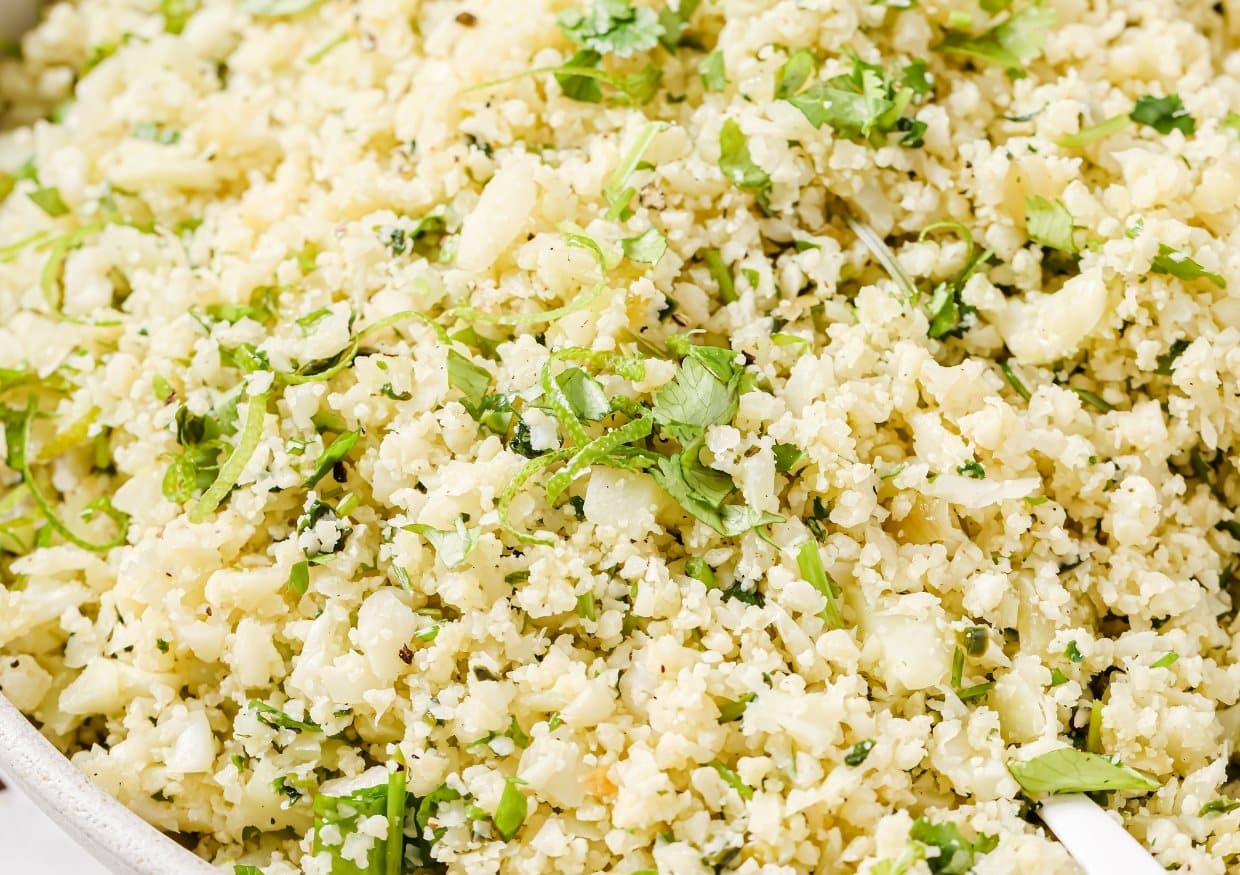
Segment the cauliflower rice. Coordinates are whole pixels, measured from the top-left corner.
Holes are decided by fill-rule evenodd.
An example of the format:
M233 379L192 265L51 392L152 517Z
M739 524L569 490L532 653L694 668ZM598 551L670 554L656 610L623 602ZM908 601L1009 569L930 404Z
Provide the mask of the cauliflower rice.
M1078 871L1035 815L1041 792L1090 789L1166 867L1199 873L1238 871L1240 820L1229 763L1240 726L1240 645L1230 589L1240 541L1240 399L1240 61L1238 5L1166 0L677 1L409 0L81 0L54 4L0 67L8 123L0 137L0 412L5 422L0 501L0 689L101 786L227 872L296 873L1041 873Z

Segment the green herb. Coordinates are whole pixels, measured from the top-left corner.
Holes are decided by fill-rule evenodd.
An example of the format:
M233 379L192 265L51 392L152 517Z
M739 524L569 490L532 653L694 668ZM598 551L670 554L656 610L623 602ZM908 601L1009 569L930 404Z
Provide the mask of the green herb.
M266 392L249 397L245 422L236 444L220 468L215 479L189 508L188 517L191 523L202 523L213 512L233 488L261 439L268 398Z
M26 490L47 523L46 543L36 542L38 546L50 545L51 532L55 531L71 543L83 549L102 553L125 543L128 531L129 515L117 510L106 496L88 504L81 515L88 520L97 512L101 512L113 522L117 532L110 540L103 542L90 542L76 535L58 516L31 468L33 461L29 447L31 423L37 414L37 401L32 397L25 412L0 407L0 416L3 420L7 451L6 463L20 474Z
M447 358L448 383L450 388L460 391L463 395L462 404L476 420L484 410L484 401L491 384L492 378L489 372L454 350L449 350Z
M835 129L841 136L877 147L885 143L889 134L897 130L906 132L901 145L911 147L919 146L926 125L903 115L914 99L930 89L924 66L909 65L902 80L890 74L880 66L862 61L859 56L853 55L851 71L811 85L798 93L793 85L799 87L798 76L805 69L803 61L776 87L785 93L777 95L795 105L816 129L826 124Z
M709 272L716 282L721 300L726 303L730 303L739 300L735 287L734 279L730 269L724 261L722 255L718 249L709 249L703 252L702 258Z
M390 772L386 783L360 789L343 796L317 795L314 800L314 836L312 850L315 856L325 854L331 859L331 875L402 875L404 868L405 839L403 832L407 801L405 772L398 768ZM344 846L348 838L357 832L363 820L382 816L387 822L387 835L372 842L365 857L365 866L359 866L351 856L344 856ZM331 836L334 843L329 845L324 839L325 834ZM420 840L414 845L425 845Z
M234 875L265 875L258 867L250 865L234 864Z
M312 488L338 464L342 462L357 443L361 433L357 430L350 430L339 434L324 450L320 455L312 471L303 482L303 486L308 489Z
M1129 116L1131 120L1145 126L1151 127L1164 136L1174 130L1179 130L1186 136L1190 136L1196 131L1196 122L1184 106L1179 96L1174 94L1163 97L1157 97L1146 95L1138 98Z
M705 90L709 92L721 92L725 90L727 83L724 56L720 50L714 50L699 64L699 74Z
M773 99L789 100L798 93L816 72L818 65L818 59L814 52L801 47L792 53L776 72Z
M685 559L684 573L687 577L700 581L709 589L718 587L717 577L714 571L705 560L698 556L690 556Z
M974 870L978 858L995 849L998 844L997 836L981 835L972 843L965 839L954 822L934 824L923 817L915 821L910 831L910 839L939 850L937 856L926 856L926 862L930 871L936 875L966 875Z
M1168 652L1151 664L1151 668L1164 668L1173 665L1179 658L1179 654L1175 652Z
M1151 792L1160 788L1158 782L1136 770L1121 764L1111 758L1068 747L1052 751L1024 762L1008 762L1008 770L1025 791L1031 793L1067 793L1124 790Z
M511 79L551 72L567 98L596 104L601 101L603 84L615 90L620 101L633 106L648 103L656 93L662 77L661 70L652 64L648 64L638 72L625 75L615 75L599 68L602 58L601 54L591 49L582 49L570 57L564 65L530 70ZM483 83L468 90L475 90L492 87L510 80L499 80Z
M628 185L628 181L640 163L642 158L660 129L657 123L648 123L642 129L624 157L609 177L603 189L604 197L610 207L605 216L609 219L624 219L631 215L628 205L637 190Z
M634 7L626 0L593 0L590 6L582 9L564 10L556 18L562 32L575 44L602 54L612 54L622 57L628 57L656 46L665 32L657 13L649 7Z
M576 613L582 619L592 621L596 619L596 606L594 597L592 592L586 592L577 596L576 603Z
M1031 400L1031 393L1013 369L1009 361L1005 360L1000 363L1000 368L1005 378L1014 391L1022 398L1026 401Z
M872 739L866 739L855 744L845 756L844 759L845 764L851 767L855 767L862 764L875 746L875 741Z
M304 560L297 562L291 567L287 584L288 588L300 595L305 595L309 587L309 563Z
M844 628L844 623L840 609L838 587L823 566L817 544L813 541L807 541L799 547L797 555L797 564L802 578L809 583L824 597L826 604L820 615L829 629Z
M1130 122L1129 115L1117 115L1096 124L1081 129L1076 133L1062 135L1056 138L1055 143L1064 148L1079 148L1101 139L1107 138L1127 128Z
M1057 200L1052 202L1038 195L1025 197L1025 217L1028 235L1033 242L1070 254L1076 254L1078 250L1073 238L1073 218L1063 203Z
M1050 686L1053 687L1066 683L1068 680L1067 676L1057 667L1052 667L1050 671L1051 675L1051 679Z
M667 250L667 240L658 229L652 226L638 236L621 239L622 249L626 257L634 261L647 264L656 264Z
M1163 376L1171 376L1175 372L1174 363L1190 345L1189 340L1181 338L1174 341L1168 351L1157 356L1155 374Z
M555 382L572 412L576 418L589 421L599 421L611 412L611 404L602 386L599 381L581 369L573 367L565 370L555 378Z
M739 189L757 193L760 206L764 205L769 195L771 180L766 171L754 162L749 150L747 138L736 121L730 118L725 120L721 128L719 140L720 154L719 166L721 171L728 180Z
M793 444L777 443L772 447L775 463L775 468L778 473L788 473L801 464L806 457L804 452Z
M179 131L167 129L161 122L145 122L134 125L132 132L132 136L137 139L144 140L162 145L173 145L179 142L181 135Z
M984 479L986 475L983 466L974 459L969 459L956 468L956 472L961 475L975 479Z
M242 0L238 7L242 12L261 17L281 17L294 15L316 7L322 0Z
M1211 801L1202 806L1198 813L1198 817L1203 817L1213 814L1221 814L1228 813L1240 807L1240 801L1220 798Z
M169 398L173 395L173 390L166 378L157 373L152 379L152 388L155 398L161 402L167 402Z
M1114 407L1094 392L1084 389L1073 387L1069 387L1080 399L1081 401L1102 413L1107 413L1112 411Z
M1065 649L1064 654L1072 663L1081 663L1083 660L1083 656L1079 649L1076 640L1070 640Z
M718 706L719 713L718 724L724 724L741 719L748 704L756 699L756 693L749 692L742 695L735 700L726 701Z
M1165 244L1160 244L1157 255L1152 260L1150 269L1151 273L1170 275L1186 281L1202 278L1207 279L1221 289L1226 288L1226 283L1223 277L1218 274L1206 270L1195 260Z
M166 640L162 638L156 638L156 646L160 653L168 653L170 648L170 643Z
M753 798L753 789L744 783L735 771L716 759L707 764L715 770L726 784L738 793L743 800L749 800Z
M979 35L974 35L957 31L948 31L943 41L935 47L939 51L1001 66L1013 74L1024 75L1026 65L1041 54L1048 28L1055 20L1055 13L1036 2L1012 14L1002 22Z
M506 841L511 841L515 836L524 822L528 808L528 801L523 793L518 789L517 785L524 782L517 778L505 778L505 785L493 818L496 829L500 836Z
M987 628L983 626L969 626L964 631L965 652L970 656L982 656L988 648L989 642L989 634Z
M346 42L351 38L351 34L347 33L342 33L336 37L305 57L306 64L315 65L319 63L333 50Z
M675 50L681 43L689 23L700 3L700 0L679 0L674 10L670 3L664 6L658 13L658 20L664 31L659 42L669 51Z
M655 398L652 415L663 430L687 445L697 440L705 429L711 426L730 423L737 409L742 369L737 363L738 354L731 350L715 347L693 346L688 347L673 380L660 389Z
M434 548L438 557L447 569L452 569L460 566L476 546L478 529L466 528L464 517L457 517L454 529L449 531L439 530L423 524L411 524L401 527L406 531L422 535Z
M294 719L283 711L259 700L251 700L248 704L249 708L254 711L257 720L267 726L274 729L288 729L298 732L316 732L321 731L321 727L316 723Z
M29 199L50 217L54 218L67 215L70 211L63 200L57 187L40 187L28 194Z

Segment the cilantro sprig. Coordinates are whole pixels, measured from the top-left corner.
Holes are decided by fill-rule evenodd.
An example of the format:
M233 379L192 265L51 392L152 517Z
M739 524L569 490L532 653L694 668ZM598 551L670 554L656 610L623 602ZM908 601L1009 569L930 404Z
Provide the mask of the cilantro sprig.
M815 56L803 50L792 55L776 75L775 97L793 103L816 129L828 125L844 137L877 147L885 144L892 132L901 132L900 145L910 147L921 146L926 125L907 113L914 101L928 94L933 88L923 61L912 62L897 73L889 72L879 65L865 62L853 53L849 72L803 87L816 66Z

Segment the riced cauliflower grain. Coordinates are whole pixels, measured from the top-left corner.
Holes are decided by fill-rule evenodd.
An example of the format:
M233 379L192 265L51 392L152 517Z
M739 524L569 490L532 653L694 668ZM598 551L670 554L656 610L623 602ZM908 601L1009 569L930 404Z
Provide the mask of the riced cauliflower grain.
M711 0L61 0L0 64L0 449L0 691L102 787L225 872L295 875L451 873L1076 873L1077 866L1036 817L1028 776L1045 755L1094 758L1127 783L1101 800L1165 868L1204 874L1237 869L1240 813L1231 761L1240 733L1240 633L1233 604L1240 553L1240 94L1235 3Z

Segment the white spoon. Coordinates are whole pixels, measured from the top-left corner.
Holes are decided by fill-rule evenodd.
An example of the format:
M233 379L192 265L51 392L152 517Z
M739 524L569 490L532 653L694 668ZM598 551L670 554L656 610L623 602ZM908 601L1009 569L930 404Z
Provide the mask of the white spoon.
M1046 797L1038 809L1039 816L1088 875L1165 875L1166 871L1116 820L1082 793Z

